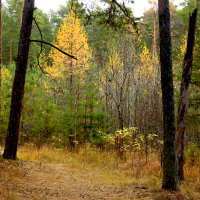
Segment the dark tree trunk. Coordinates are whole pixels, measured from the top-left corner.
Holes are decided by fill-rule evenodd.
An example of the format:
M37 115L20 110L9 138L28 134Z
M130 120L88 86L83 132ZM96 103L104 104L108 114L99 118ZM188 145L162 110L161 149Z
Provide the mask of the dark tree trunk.
M12 95L11 106L10 115L7 134L6 142L4 151L3 156L6 159L16 159L18 141L19 131L20 120L24 90L25 81L27 65L29 49L30 42L30 38L32 26L34 7L34 0L25 0L23 14L22 25L20 35L19 45L18 52L16 67L15 76L13 86Z
M184 172L183 168L185 159L184 152L184 136L186 127L186 123L185 121L188 105L189 87L191 80L192 69L193 53L195 37L196 22L197 16L197 9L195 9L190 17L189 21L189 25L187 43L187 47L184 59L182 68L183 68L181 85L180 92L180 100L178 109L177 126L177 132L176 141L177 151L176 149L178 164L178 176L179 180L184 180Z
M163 141L163 181L162 185L163 189L178 190L177 175L177 166L175 148L175 136L176 132L175 125L174 97L173 84L172 61L171 39L170 28L170 22L169 1L167 0L158 0L159 23L160 43L160 53L161 75L162 93L163 115L164 130Z

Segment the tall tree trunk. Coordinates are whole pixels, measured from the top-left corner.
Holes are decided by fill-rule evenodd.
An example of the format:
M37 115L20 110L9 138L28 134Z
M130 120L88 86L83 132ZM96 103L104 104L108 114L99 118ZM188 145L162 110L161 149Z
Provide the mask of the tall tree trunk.
M175 149L175 136L176 132L175 125L174 97L173 84L172 61L171 39L170 26L169 0L158 0L159 23L160 43L160 53L161 75L162 93L163 115L164 130L163 141L164 141L163 146L163 181L162 185L163 189L178 190L177 175L177 165Z
M177 126L177 130L176 143L177 149L176 151L178 163L178 176L179 180L184 180L184 171L183 169L185 157L184 154L184 137L186 126L186 122L185 122L188 105L189 87L191 80L192 69L193 53L195 38L196 21L197 17L197 9L195 9L190 17L189 21L189 25L187 43L187 47L184 59L182 68L183 68L181 85L180 92L180 100L178 109Z
M6 142L3 157L6 159L16 159L18 141L19 131L20 120L24 90L25 80L27 67L28 57L30 42L30 38L32 26L34 7L34 0L25 0L23 14L22 24L19 43L17 60L16 67L15 76L13 86L11 104L10 116L9 121Z

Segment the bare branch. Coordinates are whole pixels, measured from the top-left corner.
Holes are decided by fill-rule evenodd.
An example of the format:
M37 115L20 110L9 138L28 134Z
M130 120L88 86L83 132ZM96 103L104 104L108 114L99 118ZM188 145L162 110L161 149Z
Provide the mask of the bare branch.
M44 71L40 64L40 55L41 55L43 51L43 47L42 44L44 43L41 43L41 46L40 51L37 57L37 65L40 69L42 72L42 73L46 74L50 74L48 72ZM33 18L34 23L35 23L38 30L39 31L41 40L43 40L43 37L42 32L35 18Z
M38 63L37 64L40 68L42 72L44 72L41 67L40 64L40 60L39 62L40 56L41 55L43 50L42 44L41 42L41 46L40 51L37 57L37 61ZM34 23L35 23L38 30L39 31L41 40L43 41L43 37L42 32L35 18L33 18Z
M30 40L30 42L34 42L41 43L48 45L54 48L59 51L65 55L66 55L73 59L77 60L78 59L74 56L67 53L54 45L45 41L39 40Z

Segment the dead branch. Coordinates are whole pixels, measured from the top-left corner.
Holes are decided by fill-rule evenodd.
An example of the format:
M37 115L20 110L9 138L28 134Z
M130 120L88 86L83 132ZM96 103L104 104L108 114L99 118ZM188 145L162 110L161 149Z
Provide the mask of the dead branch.
M77 60L78 59L74 56L67 53L54 45L45 41L39 40L30 40L30 42L34 42L41 43L48 45L54 48L62 53L67 56L73 59Z

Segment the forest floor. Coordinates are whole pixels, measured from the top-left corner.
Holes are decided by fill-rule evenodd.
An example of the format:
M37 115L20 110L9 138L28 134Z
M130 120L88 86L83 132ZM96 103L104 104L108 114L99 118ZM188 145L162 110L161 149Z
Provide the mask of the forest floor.
M156 184L150 184L152 180L145 184L146 180L142 181L138 178L132 177L126 174L126 169L122 167L119 171L116 167L116 161L112 166L111 164L114 160L110 160L107 155L97 157L98 154L83 155L76 156L76 154L67 153L56 151L50 151L47 149L36 152L27 147L19 150L19 160L15 161L12 161L0 159L0 200L22 200L26 199L35 200L77 200L81 199L92 200L145 200L149 199L162 200L200 199L199 193L194 197L186 195L160 190L160 183ZM118 167L121 165L117 162ZM108 165L105 164L106 161Z

